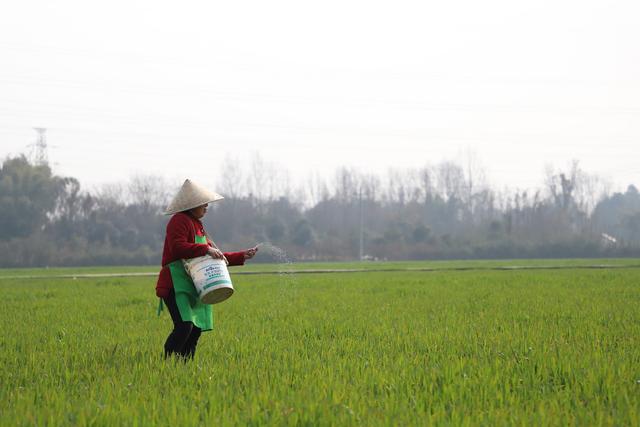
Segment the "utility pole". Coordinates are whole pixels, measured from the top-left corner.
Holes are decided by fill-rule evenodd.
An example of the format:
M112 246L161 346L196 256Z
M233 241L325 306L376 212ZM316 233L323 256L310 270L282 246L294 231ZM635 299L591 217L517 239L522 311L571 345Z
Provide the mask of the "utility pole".
M38 134L37 139L33 147L33 153L32 158L35 164L40 165L46 165L48 162L47 148L46 137L46 128L35 127L33 128Z

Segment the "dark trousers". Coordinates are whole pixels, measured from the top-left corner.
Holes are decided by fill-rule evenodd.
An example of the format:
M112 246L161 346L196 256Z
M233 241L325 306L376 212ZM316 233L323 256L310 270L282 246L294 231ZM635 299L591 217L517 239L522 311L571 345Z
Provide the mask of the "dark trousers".
M201 329L196 326L191 322L182 320L176 303L175 292L171 288L171 294L166 298L162 298L167 307L172 319L174 326L165 343L164 348L165 358L174 354L187 359L193 359L198 341L201 334Z

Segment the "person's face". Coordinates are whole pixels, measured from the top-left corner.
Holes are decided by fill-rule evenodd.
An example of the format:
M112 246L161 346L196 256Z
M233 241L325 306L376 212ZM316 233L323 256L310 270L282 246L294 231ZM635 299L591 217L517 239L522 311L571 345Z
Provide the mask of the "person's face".
M207 212L208 204L205 204L192 209L191 210L191 214L197 219L201 219Z

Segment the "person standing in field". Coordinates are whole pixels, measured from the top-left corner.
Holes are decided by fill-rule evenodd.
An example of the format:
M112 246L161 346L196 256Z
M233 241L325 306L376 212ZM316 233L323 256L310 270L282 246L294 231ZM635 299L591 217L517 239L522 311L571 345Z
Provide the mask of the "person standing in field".
M213 319L212 306L201 303L191 278L184 269L182 260L208 255L217 259L224 259L229 266L243 265L245 261L252 258L257 251L257 247L237 252L222 253L208 236L200 220L206 214L208 204L224 199L219 194L209 191L187 179L166 210L165 215L173 215L167 225L162 260L162 267L156 285L156 295L161 298L159 311L162 307L162 301L166 305L173 321L173 329L166 340L164 347L165 358L174 355L187 359L193 359L201 331L213 330Z

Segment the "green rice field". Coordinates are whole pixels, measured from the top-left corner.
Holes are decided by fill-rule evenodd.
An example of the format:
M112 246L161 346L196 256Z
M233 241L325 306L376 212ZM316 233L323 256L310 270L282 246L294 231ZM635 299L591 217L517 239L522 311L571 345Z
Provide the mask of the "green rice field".
M0 425L222 426L227 425L394 425L640 425L640 260L487 261L426 263L367 263L365 272L310 274L292 274L293 268L359 268L364 264L258 265L232 270L236 292L231 299L214 307L215 329L201 337L195 360L188 363L162 359L162 345L172 326L168 312L156 316L155 277L46 278L50 276L80 273L154 272L154 268L0 270L0 287L5 303L0 316ZM234 274L244 271L278 271L287 269L288 274ZM533 269L495 270L490 268L515 266L538 267ZM436 271L402 271L406 268L432 268Z

